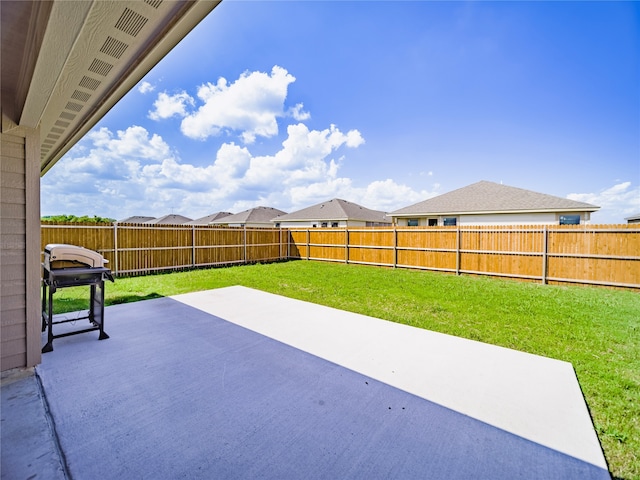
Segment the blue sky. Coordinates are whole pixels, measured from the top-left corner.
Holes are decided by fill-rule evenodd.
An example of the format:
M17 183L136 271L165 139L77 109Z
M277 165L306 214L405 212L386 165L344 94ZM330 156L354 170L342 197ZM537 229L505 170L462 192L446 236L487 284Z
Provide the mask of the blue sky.
M121 219L131 215L161 216L172 212L195 219L218 211L238 212L256 206L268 206L291 212L331 198L342 198L370 208L391 211L484 179L601 206L591 223L624 223L624 218L640 211L640 4L635 2L524 2L244 1L224 0L75 146L42 179L42 214L96 215Z

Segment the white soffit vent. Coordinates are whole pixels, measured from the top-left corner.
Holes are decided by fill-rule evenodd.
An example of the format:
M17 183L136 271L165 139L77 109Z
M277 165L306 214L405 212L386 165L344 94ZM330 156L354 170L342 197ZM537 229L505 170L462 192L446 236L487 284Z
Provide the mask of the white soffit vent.
M162 4L163 0L144 0L145 2L146 3L156 9Z
M112 57L116 59L120 59L123 53L125 52L129 45L108 35L106 41L100 49L100 52Z
M71 96L72 99L81 101L82 102L86 102L91 96L91 94L77 90L75 90L73 94Z
M148 18L145 17L126 7L116 24L115 28L134 37L136 37L141 30L146 24L148 22Z
M113 67L113 65L109 63L103 61L96 58L95 57L88 69L89 72L92 72L102 76L107 76Z
M73 111L78 112L82 109L83 105L73 102L69 101L71 102L68 102L65 108L65 109Z
M93 78L87 76L83 76L78 85L89 90L95 91L100 85L100 81Z

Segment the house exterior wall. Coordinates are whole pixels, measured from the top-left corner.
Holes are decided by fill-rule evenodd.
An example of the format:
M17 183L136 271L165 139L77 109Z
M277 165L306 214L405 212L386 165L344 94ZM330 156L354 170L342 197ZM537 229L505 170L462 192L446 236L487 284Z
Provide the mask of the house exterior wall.
M333 226L334 228L357 227L367 227L368 225L366 221L354 220L346 220L316 220L292 221L274 222L274 225L279 224L279 228L289 228L293 229L300 228L330 228ZM391 227L391 223L385 225ZM326 226L322 227L325 222ZM375 225L378 226L386 226L384 225ZM337 222L337 226L333 224Z
M37 130L19 128L0 135L1 158L0 167L0 328L1 349L0 354L0 370L5 371L14 368L34 366L40 362L41 355L40 314L40 205L39 134Z
M396 225L404 227L408 226L411 220L417 220L419 224L411 226L428 226L427 219L427 217L423 217L417 215L413 217L406 217L394 218ZM429 218L439 218L436 216L428 217ZM441 224L441 221L438 222Z
M281 228L331 228L333 225L333 228L360 227L365 227L372 226L363 220L299 220L301 221L289 222L275 222L272 224L277 225ZM393 225L389 222L388 224L380 225L374 225L377 226L385 226L389 227ZM323 223L327 223L325 227L322 226ZM337 226L333 224L337 222Z
M522 213L500 214L452 215L441 215L405 217L396 218L396 222L398 226L408 226L410 219L418 220L418 226L429 226L429 219L437 221L437 226L442 226L445 218L455 217L457 221L456 224L462 226L521 225L559 225L559 220L561 215L580 215L580 224L588 224L590 220L590 214L587 212L542 212L540 213Z
M349 227L389 227L393 225L390 221L386 223L384 222L378 222L356 221L352 221L350 220L347 222Z
M273 224L279 223L280 228L289 228L293 229L300 228L322 228L322 224L326 222L327 223L327 227L331 227L334 222L338 223L337 227L344 228L348 225L346 220L306 220L304 221L291 221L277 222ZM349 226L361 226L359 225L355 225L349 222Z
M217 222L211 225L218 225L237 228L274 228L274 224L270 223L253 222L243 223L233 222L229 223Z
M470 215L463 215L459 216L459 224L463 226L501 225L545 225L559 224L558 215L554 212L548 213L533 213L511 214Z

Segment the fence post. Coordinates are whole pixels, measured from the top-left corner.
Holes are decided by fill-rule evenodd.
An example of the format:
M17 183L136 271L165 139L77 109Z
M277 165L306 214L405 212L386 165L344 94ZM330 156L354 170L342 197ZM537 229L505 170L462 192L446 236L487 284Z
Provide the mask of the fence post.
M310 231L311 230L307 229L307 233L306 237L307 243L306 247L307 253L307 260L311 259L310 258Z
M192 267L194 267L195 269L196 263L196 248L195 229L195 225L192 225Z
M345 263L348 264L349 262L349 233L348 228L349 227L345 226Z
M118 250L118 233L117 222L114 222L113 226L114 228L114 273L117 277L119 269Z
M460 275L461 259L461 230L459 225L457 226L456 245L456 275Z
M244 253L243 251L244 258L244 262L246 265L247 261L247 236L246 223L243 228L243 235Z
M543 249L542 262L543 260L542 267L542 284L547 284L548 268L548 229L546 224L543 229Z
M397 243L398 238L397 233L397 225L394 224L393 227L394 232L393 239L394 237L393 245L394 249L393 256L393 268L397 268L397 256L398 252Z

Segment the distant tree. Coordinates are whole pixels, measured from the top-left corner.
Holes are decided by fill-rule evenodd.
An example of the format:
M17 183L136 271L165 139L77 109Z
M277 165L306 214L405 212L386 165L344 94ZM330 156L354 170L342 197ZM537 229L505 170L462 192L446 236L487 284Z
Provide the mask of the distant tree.
M86 215L80 217L73 215L53 215L51 216L44 216L40 218L42 222L60 223L64 222L71 223L95 224L102 223L113 223L117 220L111 218L95 216L91 217Z

